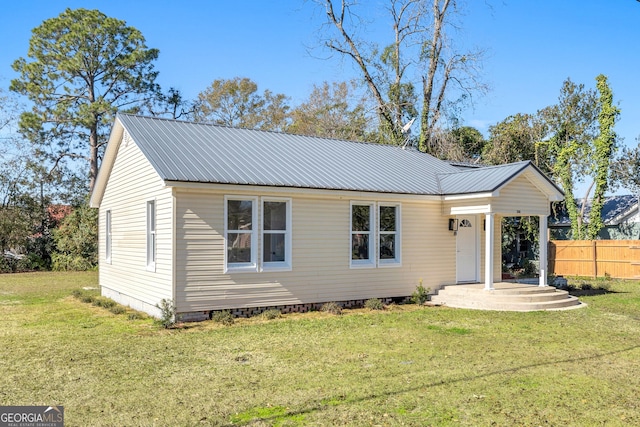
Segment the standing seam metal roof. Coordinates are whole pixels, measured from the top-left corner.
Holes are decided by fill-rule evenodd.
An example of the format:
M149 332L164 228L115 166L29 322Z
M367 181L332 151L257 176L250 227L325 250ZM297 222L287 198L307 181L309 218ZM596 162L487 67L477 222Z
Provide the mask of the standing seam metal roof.
M531 162L523 162L507 165L464 170L419 151L407 150L394 146L244 129L124 114L118 114L117 118L163 180L183 182L218 183L363 191L370 192L434 195L471 193L492 191L528 166Z
M461 194L485 192L492 192L498 189L504 183L528 167L532 163L529 161L522 161L520 162L505 165L493 166L464 170L454 173L440 174L439 178L442 194Z

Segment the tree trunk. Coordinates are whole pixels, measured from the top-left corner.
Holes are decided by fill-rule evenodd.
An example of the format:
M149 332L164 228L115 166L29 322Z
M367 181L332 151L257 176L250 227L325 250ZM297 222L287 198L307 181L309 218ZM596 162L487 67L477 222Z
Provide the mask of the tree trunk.
M89 187L89 191L92 192L93 190L98 172L98 141L97 120L96 123L92 124L90 130L90 154Z
M431 143L430 140L434 122L432 115L432 99L436 75L438 68L443 45L442 34L442 29L446 12L451 0L445 0L440 9L439 0L433 0L433 35L429 47L429 64L426 76L422 77L423 85L423 102L421 116L421 123L419 147L420 151L429 152Z

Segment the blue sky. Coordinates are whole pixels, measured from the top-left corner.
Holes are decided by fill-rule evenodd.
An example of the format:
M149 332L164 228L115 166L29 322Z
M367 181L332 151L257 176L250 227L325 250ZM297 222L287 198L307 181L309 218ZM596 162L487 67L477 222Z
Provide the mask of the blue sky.
M108 15L124 20L142 32L149 46L161 50L156 66L160 73L159 82L165 88L175 86L188 98L193 98L215 79L245 76L257 82L261 91L266 89L291 96L293 105L306 99L314 83L346 80L357 75L351 64L337 59L317 59L324 53L317 50L310 54L308 48L317 45L317 34L323 19L322 12L309 0L168 1L118 0L24 0L2 2L0 9L3 20L0 30L0 87L8 87L10 79L16 77L10 65L17 57L26 56L32 29L48 18L55 17L67 7L97 9ZM627 145L635 145L640 134L640 3L634 0L467 0L462 32L457 36L467 44L488 50L483 73L491 89L485 97L476 100L474 108L464 112L465 124L475 126L486 133L488 127L515 113L532 113L557 101L562 82L568 77L591 88L595 88L595 77L601 73L607 75L616 101L623 112L615 129ZM376 36L382 39L387 28L375 6L385 4L383 0L362 0L378 24Z

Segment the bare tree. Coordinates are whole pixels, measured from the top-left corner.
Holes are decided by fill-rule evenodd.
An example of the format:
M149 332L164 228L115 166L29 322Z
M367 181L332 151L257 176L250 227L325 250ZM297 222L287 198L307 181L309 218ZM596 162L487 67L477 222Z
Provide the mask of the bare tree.
M426 0L390 0L386 9L393 32L387 45L381 48L375 43L360 37L370 23L359 15L356 2L352 0L315 0L326 9L326 23L323 41L326 48L353 61L357 67L374 103L381 132L395 143L400 143L404 140L401 129L409 117L416 117L420 109L420 149L442 156L443 148L436 146L445 139L435 136L440 132L449 107L462 101L469 101L476 92L486 92L486 86L478 79L483 51L463 52L457 49L447 32L458 28L450 17L459 13L456 0L432 0L432 5ZM421 87L421 106L415 91L415 87Z
M474 94L479 93L484 94L487 90L487 86L481 81L480 72L484 51L480 50L462 52L457 49L452 39L448 37L447 27L456 30L457 26L453 23L451 17L459 12L458 3L454 0L433 0L431 12L432 26L422 26L423 41L420 62L426 65L422 73L422 99L419 147L423 151L433 153L438 152L437 141L432 138L448 108L448 102L453 104L472 100ZM456 92L456 99L446 98L452 92ZM425 8L422 13L425 21L428 14ZM414 0L422 5L422 0Z

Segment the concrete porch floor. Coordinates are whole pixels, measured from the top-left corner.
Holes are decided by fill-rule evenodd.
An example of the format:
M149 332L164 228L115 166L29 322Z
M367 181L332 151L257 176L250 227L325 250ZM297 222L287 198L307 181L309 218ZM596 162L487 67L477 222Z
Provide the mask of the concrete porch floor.
M558 310L579 308L585 306L575 297L570 295L567 291L559 290L552 286L541 287L537 285L511 282L495 282L493 290L484 290L485 284L481 283L446 285L429 298L432 304L441 305L449 307L485 310L514 311L527 311Z

